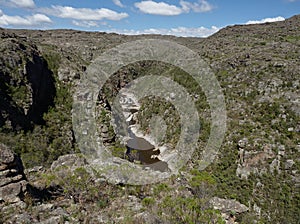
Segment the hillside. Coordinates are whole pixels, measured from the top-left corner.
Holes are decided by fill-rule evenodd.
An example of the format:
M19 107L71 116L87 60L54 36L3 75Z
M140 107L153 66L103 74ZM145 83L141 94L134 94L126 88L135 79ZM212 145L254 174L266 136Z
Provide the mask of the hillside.
M16 30L0 29L0 211L0 223L187 223L299 223L300 217L300 101L300 16L298 15L284 21L264 24L230 26L207 38L189 38L155 35L127 36L123 35L69 30ZM143 39L161 39L175 42L193 50L208 64L218 80L225 98L227 118L227 129L223 143L214 161L204 171L199 169L202 152L209 138L211 123L211 112L204 92L186 72L166 63L154 61L141 61L126 66L117 71L106 83L98 98L97 105L97 121L99 136L114 156L123 158L125 148L118 139L111 123L111 104L120 90L134 79L151 74L161 74L181 84L194 99L194 104L198 111L201 129L197 147L192 157L179 173L159 183L144 185L130 185L120 181L116 184L109 183L101 173L92 175L88 172L91 168L82 154L74 133L72 122L73 93L86 76L87 69L104 52L120 44ZM135 115L143 133L147 133L153 114L164 119L167 127L164 140L172 147L176 146L180 133L179 115L174 106L157 97L148 97L141 101L139 110Z

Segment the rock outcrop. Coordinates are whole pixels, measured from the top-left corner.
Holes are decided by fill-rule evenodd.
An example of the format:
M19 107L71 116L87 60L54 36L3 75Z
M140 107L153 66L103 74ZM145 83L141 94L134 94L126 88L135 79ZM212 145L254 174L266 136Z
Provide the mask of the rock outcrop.
M214 208L220 210L221 212L228 213L232 213L236 214L245 212L249 210L250 209L246 206L242 204L235 200L218 198L219 197L213 197L210 201L210 202Z
M18 202L23 198L26 191L27 183L24 173L24 171L21 159L16 155L4 144L0 143L0 203L3 202L11 203Z
M231 224L236 223L238 222L235 222L236 217L234 217L238 214L240 214L248 211L249 209L248 207L235 200L229 199L223 199L218 197L214 197L210 200L210 204L211 204L213 208L218 210L222 213L222 217L225 219L226 223L227 224Z

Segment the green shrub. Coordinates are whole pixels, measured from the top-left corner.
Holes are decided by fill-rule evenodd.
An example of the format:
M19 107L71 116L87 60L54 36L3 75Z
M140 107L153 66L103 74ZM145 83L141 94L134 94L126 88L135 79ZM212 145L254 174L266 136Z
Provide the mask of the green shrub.
M142 200L142 204L145 206L149 206L155 204L155 199L153 198L147 197Z

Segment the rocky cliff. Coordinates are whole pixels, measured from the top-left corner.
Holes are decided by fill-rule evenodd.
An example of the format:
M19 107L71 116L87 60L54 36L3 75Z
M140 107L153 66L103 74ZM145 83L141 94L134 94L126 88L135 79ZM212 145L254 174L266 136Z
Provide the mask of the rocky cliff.
M22 129L24 130L31 129L33 124L43 124L43 113L47 111L49 106L53 104L55 93L55 89L54 78L51 70L49 70L46 60L41 55L38 51L36 45L31 44L27 38L21 38L13 34L9 34L2 32L1 35L1 70L1 87L0 91L1 97L1 111L0 120L1 126L5 126L9 129L19 130Z

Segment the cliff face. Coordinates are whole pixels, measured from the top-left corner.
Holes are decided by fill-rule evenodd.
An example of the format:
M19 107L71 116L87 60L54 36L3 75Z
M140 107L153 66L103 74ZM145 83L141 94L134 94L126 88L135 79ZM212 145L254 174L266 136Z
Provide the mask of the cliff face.
M9 129L18 130L25 130L32 129L34 124L44 124L43 115L53 103L55 94L55 86L53 74L51 70L49 70L47 63L37 49L37 47L25 38L21 38L15 35L12 35L2 32L1 37L1 44L0 49L1 53L0 76L1 85L0 90L1 98L0 111L1 109L0 120L1 126L4 126Z
M256 25L230 26L205 39L152 35L134 36L100 33L92 33L68 30L41 31L0 29L0 142L7 144L22 157L29 184L41 191L45 190L51 196L44 204L37 206L39 199L29 195L24 198L30 209L18 201L16 215L11 213L9 208L2 203L0 221L13 222L24 219L34 222L79 222L107 222L111 220L122 223L180 223L192 222L207 223L211 221L225 220L229 222L250 223L258 222L267 223L298 223L300 211L299 201L300 133L300 53L300 16L295 16L285 21ZM210 65L218 80L225 96L228 128L224 142L214 162L203 173L197 170L202 151L208 139L210 128L210 111L203 91L181 71L171 66L157 62L142 62L124 67L109 80L100 94L97 106L100 135L116 157L123 157L125 148L116 140L110 121L111 115L111 103L116 94L129 82L143 75L156 74L163 74L184 86L195 99L202 129L195 154L180 174L161 183L147 186L116 186L109 184L100 176L88 176L87 171L89 167L80 156L67 155L54 162L56 168L49 169L50 164L61 155L78 152L77 146L73 134L71 118L72 98L74 88L85 74L86 67L103 52L119 44L144 38L165 39L187 46L197 53ZM180 133L178 115L175 108L160 99L154 97L142 100L140 111L135 114L143 132L147 132L153 115L163 118L167 126L165 140L175 145ZM74 164L67 168L58 164Z

